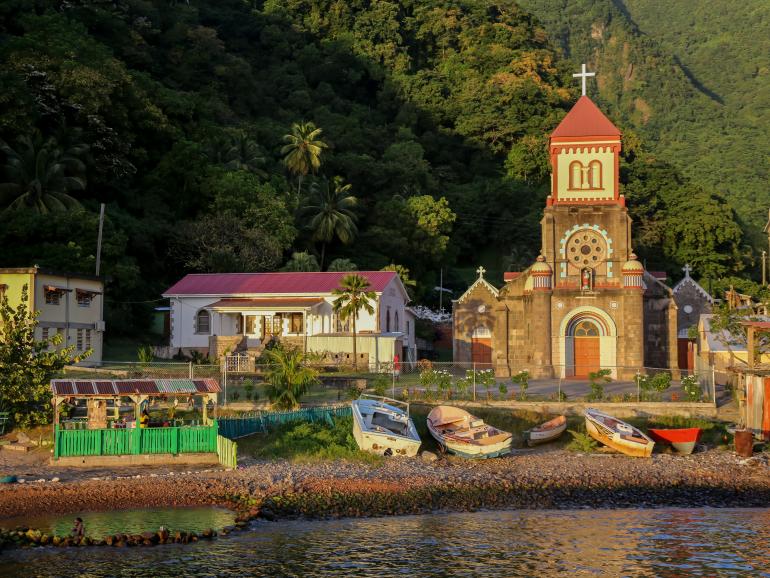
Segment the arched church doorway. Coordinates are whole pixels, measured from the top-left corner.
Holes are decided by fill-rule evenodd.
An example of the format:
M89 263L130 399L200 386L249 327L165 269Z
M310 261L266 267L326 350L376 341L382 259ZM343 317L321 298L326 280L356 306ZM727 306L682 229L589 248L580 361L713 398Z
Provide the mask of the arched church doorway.
M478 326L473 330L471 341L471 362L479 364L491 364L492 360L492 355L491 332L486 326Z
M587 377L589 373L600 370L601 350L600 329L597 323L591 319L584 318L571 327L571 333L573 345L574 377Z

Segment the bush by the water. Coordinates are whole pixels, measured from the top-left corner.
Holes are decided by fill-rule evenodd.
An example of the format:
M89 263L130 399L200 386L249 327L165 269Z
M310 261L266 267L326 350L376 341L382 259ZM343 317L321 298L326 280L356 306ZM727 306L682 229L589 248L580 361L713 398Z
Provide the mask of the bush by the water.
M596 451L598 444L589 434L574 430L567 430L573 437L572 441L566 446L567 450L576 452L589 453Z
M257 458L282 458L301 461L345 459L377 463L381 458L375 455L360 451L353 436L353 417L341 417L333 419L333 426L325 422L320 423L302 422L285 424L277 427L267 434L258 434L238 441L239 453L252 455Z

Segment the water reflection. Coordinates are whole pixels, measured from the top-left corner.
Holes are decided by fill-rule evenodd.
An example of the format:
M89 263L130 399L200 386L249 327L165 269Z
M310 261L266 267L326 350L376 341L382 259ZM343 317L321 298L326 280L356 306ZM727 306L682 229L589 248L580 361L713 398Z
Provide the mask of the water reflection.
M251 531L206 544L141 549L41 550L6 553L3 574L31 576L54 576L57 568L67 568L67 575L82 573L87 576L233 576L240 575L277 576L371 576L380 578L392 576L554 576L567 573L576 576L770 576L770 510L693 510L506 511L341 521L260 523Z
M189 508L159 508L139 509L111 512L86 512L63 515L59 514L47 515L0 520L0 528L12 529L19 526L33 527L51 535L64 536L69 534L76 517L82 517L87 536L99 539L111 534L120 533L134 534L149 531L156 531L162 525L173 531L181 530L199 532L208 528L219 529L234 523L235 514L231 511L223 508L205 507L191 507Z

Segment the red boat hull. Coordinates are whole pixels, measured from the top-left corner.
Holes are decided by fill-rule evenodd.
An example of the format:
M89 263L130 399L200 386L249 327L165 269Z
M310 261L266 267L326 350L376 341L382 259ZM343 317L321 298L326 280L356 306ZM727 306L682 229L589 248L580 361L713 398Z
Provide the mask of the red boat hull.
M653 440L657 442L671 444L678 453L685 454L691 454L703 431L699 428L683 428L681 429L649 429L648 433Z

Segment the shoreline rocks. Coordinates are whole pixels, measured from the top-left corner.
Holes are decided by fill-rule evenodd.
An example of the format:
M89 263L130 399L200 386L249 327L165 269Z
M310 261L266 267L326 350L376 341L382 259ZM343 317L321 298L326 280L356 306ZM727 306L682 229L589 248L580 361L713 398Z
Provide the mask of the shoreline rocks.
M234 525L222 530L222 536L248 527L255 518L270 521L302 517L314 519L419 514L431 512L510 508L525 509L684 507L766 507L770 500L770 469L763 459L746 466L731 452L715 450L684 457L656 453L652 459L638 459L610 454L582 455L556 450L478 462L443 456L429 462L419 458L387 460L380 466L346 462L295 463L284 461L256 462L232 472L212 471L153 477L114 476L93 480L61 481L54 484L25 484L0 488L0 522L10 516L140 508L213 505L228 507L238 513ZM104 538L90 543L123 547L192 542L217 536L214 531L198 535L180 532ZM33 539L14 535L8 542L0 532L0 541L15 545L74 545L72 538L32 534Z

